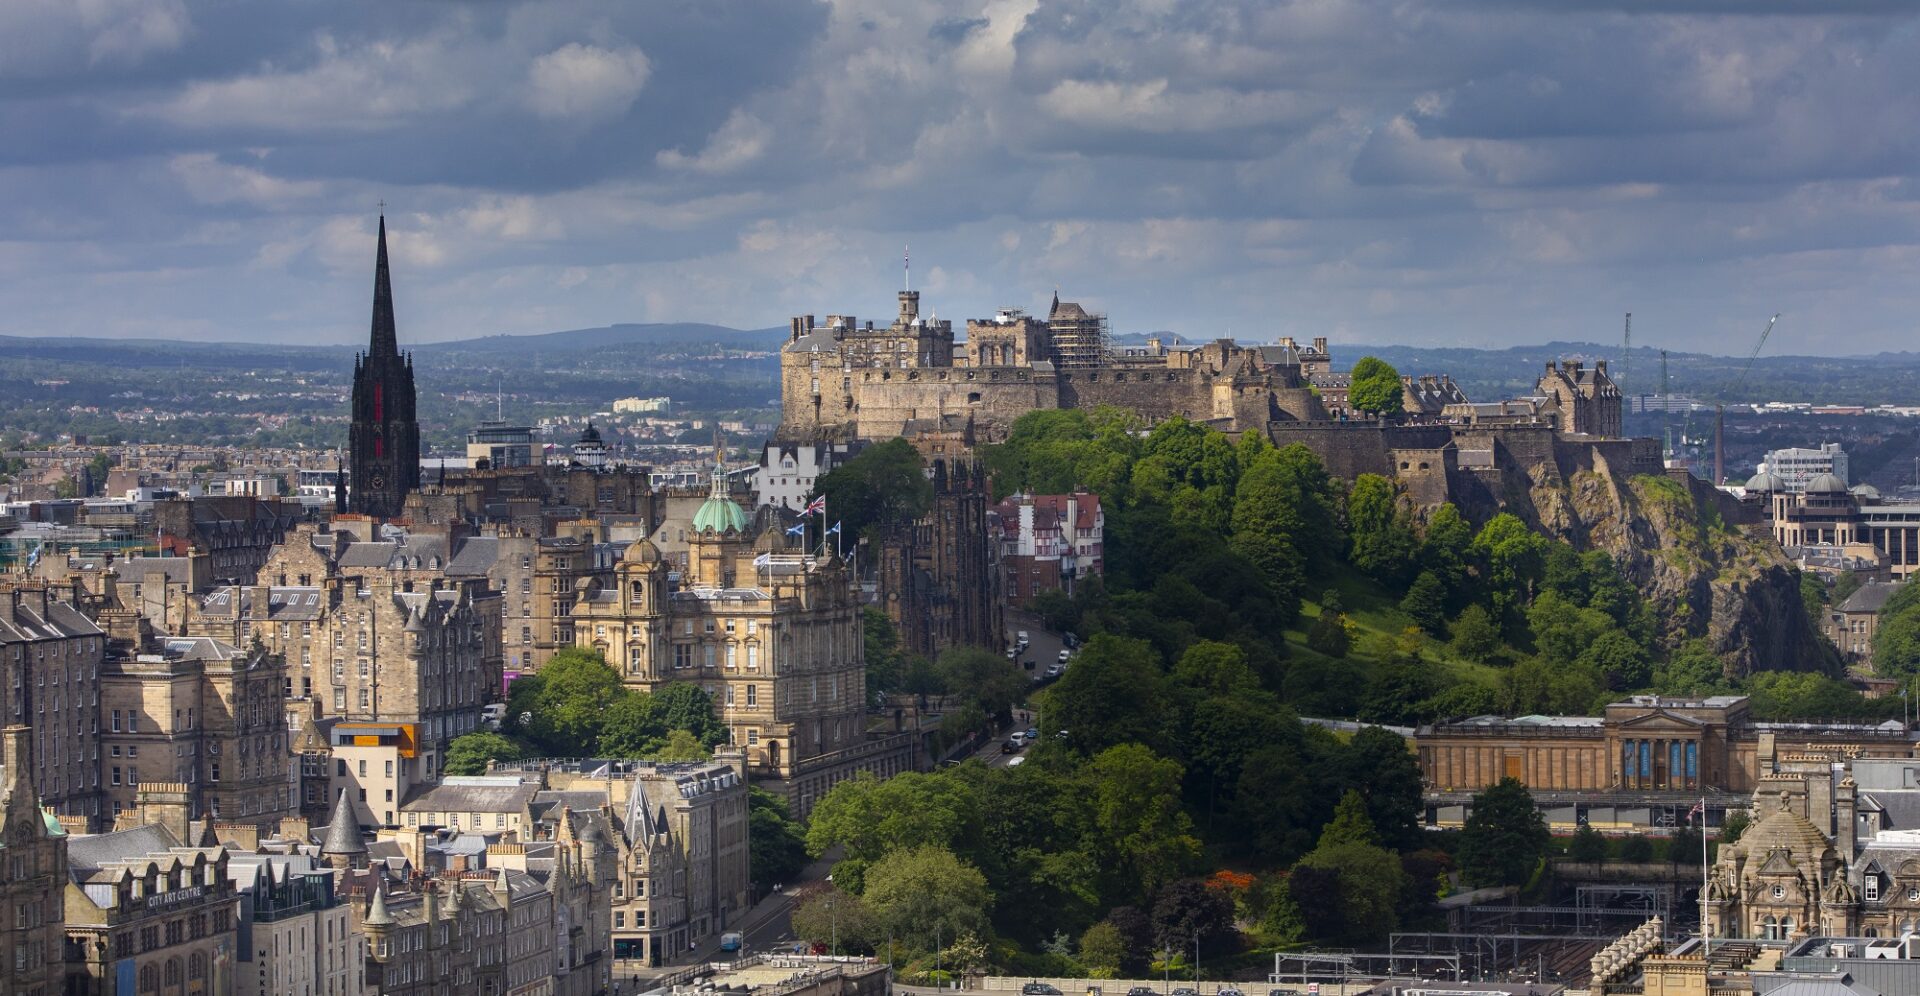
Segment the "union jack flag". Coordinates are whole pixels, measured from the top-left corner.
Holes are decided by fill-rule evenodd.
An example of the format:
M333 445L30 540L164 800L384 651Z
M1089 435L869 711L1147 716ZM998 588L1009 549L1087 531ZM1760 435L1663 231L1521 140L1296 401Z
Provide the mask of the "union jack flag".
M1704 798L1701 801L1696 803L1688 812L1685 821L1691 823L1696 816L1704 817Z
M804 516L811 515L818 513L824 513L825 505L825 495L814 498L804 509L801 514Z

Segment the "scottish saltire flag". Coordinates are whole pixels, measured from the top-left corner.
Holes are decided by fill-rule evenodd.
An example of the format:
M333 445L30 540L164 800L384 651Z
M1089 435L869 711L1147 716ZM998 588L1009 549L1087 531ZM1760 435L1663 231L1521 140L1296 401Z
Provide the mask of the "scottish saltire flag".
M804 535L805 523L801 522L785 530L787 535Z
M823 535L836 535L840 533L841 529L841 525L839 521L836 521L831 527L827 529Z

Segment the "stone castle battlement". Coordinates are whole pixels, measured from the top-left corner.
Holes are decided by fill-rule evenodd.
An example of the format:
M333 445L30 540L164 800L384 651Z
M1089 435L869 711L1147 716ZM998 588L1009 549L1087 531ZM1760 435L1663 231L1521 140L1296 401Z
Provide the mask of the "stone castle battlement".
M1290 343L1248 347L1223 338L1194 348L1166 348L1155 342L1144 349L1113 350L1107 342L1105 318L1056 297L1044 321L1012 309L967 323L968 340L956 345L951 323L921 317L918 292L902 291L898 316L885 328L835 314L819 325L811 315L791 319L789 341L781 353L782 438L886 439L951 416L966 416L983 442L1004 439L1016 419L1030 411L1121 406L1154 421L1180 416L1231 431L1261 430L1271 422L1324 420L1328 417L1308 381L1308 366L1325 363L1325 347L1303 363L1302 350Z

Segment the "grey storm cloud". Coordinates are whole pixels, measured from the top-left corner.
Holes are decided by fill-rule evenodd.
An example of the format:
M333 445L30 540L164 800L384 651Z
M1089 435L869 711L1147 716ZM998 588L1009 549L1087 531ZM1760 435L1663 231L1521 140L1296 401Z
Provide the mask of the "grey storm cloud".
M1054 287L1103 308L1121 330L1173 329L1192 336L1330 335L1337 341L1491 345L1569 338L1609 341L1630 309L1643 342L1723 350L1770 312L1786 311L1781 347L1864 352L1912 344L1920 247L1920 14L1910 2L1779 0L1181 0L714 0L706 2L335 0L13 0L0 15L0 333L351 342L363 328L375 203L387 202L404 337L423 340L634 321L704 320L758 328L799 312L886 312L908 245L928 304L953 318L1042 301Z

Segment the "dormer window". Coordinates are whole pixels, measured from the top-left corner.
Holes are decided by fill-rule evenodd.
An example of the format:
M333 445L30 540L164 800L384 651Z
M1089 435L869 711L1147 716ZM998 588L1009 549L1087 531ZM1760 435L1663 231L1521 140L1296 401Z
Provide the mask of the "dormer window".
M1879 901L1879 886L1878 875L1869 875L1864 878L1863 885L1863 898L1868 901Z

